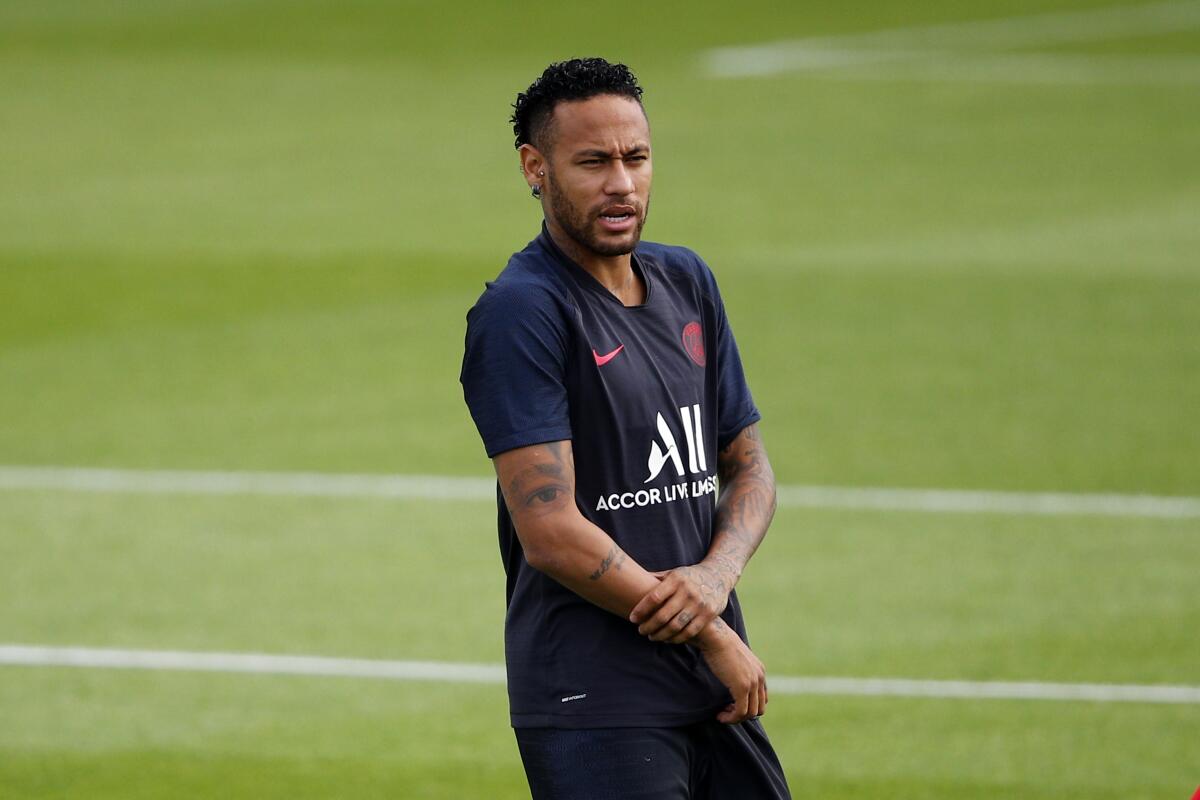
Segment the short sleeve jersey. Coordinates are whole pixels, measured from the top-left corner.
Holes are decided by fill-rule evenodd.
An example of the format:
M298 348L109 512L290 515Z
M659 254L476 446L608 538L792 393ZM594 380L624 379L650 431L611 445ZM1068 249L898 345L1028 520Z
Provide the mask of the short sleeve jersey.
M633 252L632 264L647 288L643 305L627 307L557 247L544 228L541 235L513 257L469 312L461 379L466 401L490 457L511 449L550 441L571 440L576 474L576 503L583 516L608 533L630 558L652 572L700 562L708 551L714 526L718 451L758 418L714 276L697 255L687 249L643 242ZM730 697L692 646L649 642L629 621L595 606L528 564L497 486L499 542L507 576L505 643L511 720L514 727L627 727L680 725L712 718ZM745 639L746 634L735 592L722 618Z

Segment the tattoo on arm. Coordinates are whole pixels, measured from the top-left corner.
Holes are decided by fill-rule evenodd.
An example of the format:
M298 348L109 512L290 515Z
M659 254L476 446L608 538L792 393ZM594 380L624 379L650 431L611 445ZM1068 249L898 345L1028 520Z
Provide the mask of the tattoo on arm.
M622 551L614 544L601 562L598 568L589 575L589 580L597 580L603 576L611 567L619 571L626 558L626 554Z
M538 515L562 508L566 503L573 502L574 470L570 441L559 441L537 446L523 457L529 462L509 478L503 495L510 514L515 516L530 513Z
M710 560L737 577L764 536L776 509L775 479L756 425L752 424L739 433L737 437L719 452L718 471L721 487L714 530L713 547L709 555Z
M598 581L611 571L620 571L628 556L612 541L588 546L584 551L573 549L573 532L586 521L576 509L574 460L571 440L564 440L520 448L500 454L493 459L504 500L530 564L564 582L570 588L586 574L590 581ZM590 559L597 558L600 551L593 548L607 548L608 552L589 575L586 565Z

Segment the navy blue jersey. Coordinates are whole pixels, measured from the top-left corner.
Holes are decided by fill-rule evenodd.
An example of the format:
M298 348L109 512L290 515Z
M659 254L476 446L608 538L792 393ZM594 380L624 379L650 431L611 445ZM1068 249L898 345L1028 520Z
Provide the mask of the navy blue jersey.
M511 449L554 440L571 439L576 473L576 503L584 516L611 536L626 553L648 571L699 563L708 552L714 526L718 451L758 418L714 277L698 256L684 248L641 242L631 259L646 288L644 305L628 307L557 248L544 228L541 235L513 257L469 312L461 379L467 404L490 457ZM506 655L511 718L513 726L570 728L680 725L710 718L731 699L692 646L650 642L627 620L595 606L528 564L498 486L499 542L507 574ZM745 629L735 593L722 617L745 640Z

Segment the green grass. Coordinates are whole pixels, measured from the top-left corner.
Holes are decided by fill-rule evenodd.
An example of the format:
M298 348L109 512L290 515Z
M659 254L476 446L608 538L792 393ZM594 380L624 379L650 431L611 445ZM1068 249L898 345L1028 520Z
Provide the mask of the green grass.
M4 641L140 648L255 651L494 663L501 660L502 585L487 503L112 496L8 492L0 519L6 580L0 589ZM754 645L775 674L1157 683L1192 683L1200 661L1194 635L1200 616L1192 591L1200 546L1194 523L784 510L742 588ZM506 719L504 688L360 680L9 668L0 673L0 707L5 710L0 781L19 796L146 797L210 793L225 785L233 796L520 796L521 777ZM1150 797L1187 783L1200 735L1200 714L1194 707L995 701L816 698L775 695L767 720L799 796L844 797L883 789L907 797Z
M153 798L187 796L302 798L341 797L459 797L477 794L519 798L523 775L507 720L506 697L496 687L422 686L354 681L262 677L8 669L0 690L2 707L27 709L25 714L6 714L5 732L0 738L6 756L0 764L0 790L13 797ZM36 709L23 700L28 695L51 700Z
M5 641L207 650L249 650L390 658L500 662L504 586L489 503L65 494L55 492L8 492L0 521L10 534L0 544L7 579L0 588ZM1195 522L783 510L741 588L755 645L779 674L1162 683L1193 683L1200 656L1192 631L1200 624L1200 607L1189 595L1200 546Z
M518 175L506 119L513 96L551 59L596 52L629 61L645 83L655 142L655 199L646 238L690 245L712 264L721 282L782 483L1200 495L1200 164L1196 84L972 82L832 71L726 81L702 77L699 56L706 47L1103 6L1089 1L888 4L659 3L617 14L562 3L519 15L508 4L125 2L0 5L0 464L480 475L489 470L456 384L466 308L539 223ZM0 490L0 642L500 662L503 581L489 504L326 499L112 495ZM1200 671L1194 565L1200 562L1197 521L784 510L741 587L753 641L772 674L1195 684ZM354 680L0 667L0 797L527 797L500 687ZM776 696L766 721L799 798L1186 798L1200 781L1200 711L1194 706ZM1200 31L1037 47L1054 55L1200 59Z
M6 757L0 764L0 787L19 797L153 798L167 796L219 796L267 798L381 797L459 798L465 796L528 797L500 692L477 688L375 684L344 680L10 669L0 688L0 702L23 709L0 734ZM1191 710L1134 706L812 698L774 698L766 726L786 762L796 798L852 798L866 793L914 798L1148 798L1186 796L1194 782L1196 719ZM23 697L54 698L33 714Z

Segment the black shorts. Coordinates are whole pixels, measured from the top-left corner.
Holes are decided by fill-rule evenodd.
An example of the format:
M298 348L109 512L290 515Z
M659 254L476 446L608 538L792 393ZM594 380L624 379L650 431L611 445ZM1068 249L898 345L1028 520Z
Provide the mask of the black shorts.
M682 727L585 729L518 728L514 730L534 800L761 800L791 798L782 767L759 721L753 720L730 726L713 720Z

